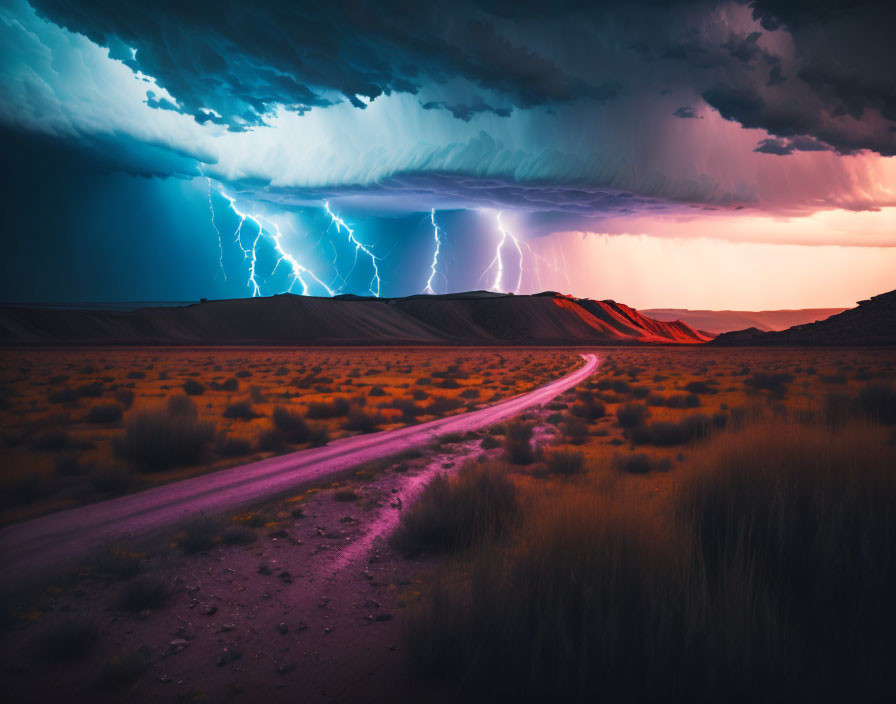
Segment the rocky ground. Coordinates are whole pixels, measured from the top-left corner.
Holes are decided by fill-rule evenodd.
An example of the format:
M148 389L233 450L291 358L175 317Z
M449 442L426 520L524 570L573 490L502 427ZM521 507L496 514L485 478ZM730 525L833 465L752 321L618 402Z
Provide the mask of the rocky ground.
M199 519L165 545L112 547L81 570L41 592L8 605L1 644L4 688L13 701L134 701L301 701L314 702L385 701L419 695L432 702L449 696L414 678L402 642L402 616L421 596L427 571L436 563L430 558L407 559L390 548L386 539L399 522L401 513L437 471L451 472L464 461L502 451L481 449L481 436L470 436L384 465L360 468L351 480L310 491L242 515L213 520ZM541 425L536 438L546 439L549 426Z

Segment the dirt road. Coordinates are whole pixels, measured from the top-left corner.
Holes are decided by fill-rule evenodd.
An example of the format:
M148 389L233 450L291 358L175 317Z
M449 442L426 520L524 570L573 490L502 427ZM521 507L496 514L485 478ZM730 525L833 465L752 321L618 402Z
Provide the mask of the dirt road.
M4 567L3 592L20 590L35 580L71 566L102 544L125 537L140 538L185 522L202 514L211 515L237 509L334 479L356 466L429 444L439 436L476 430L510 418L529 408L546 403L591 375L599 363L595 354L583 354L584 364L569 374L530 392L479 410L394 430L340 439L328 445L263 460L110 500L52 514L5 528L0 532L0 562Z

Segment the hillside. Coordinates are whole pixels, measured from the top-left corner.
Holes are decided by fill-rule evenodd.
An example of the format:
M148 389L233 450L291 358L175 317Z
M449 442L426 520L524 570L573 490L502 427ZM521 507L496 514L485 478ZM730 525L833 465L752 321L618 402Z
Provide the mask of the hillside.
M681 320L693 328L717 335L725 332L742 330L746 328L755 328L760 331L779 331L798 325L820 321L846 310L842 308L821 308L782 310L750 311L722 310L698 310L667 308L642 310L641 314L660 321L672 321Z
M265 298L210 301L179 307L149 307L131 311L107 310L66 310L17 307L0 308L0 345L146 344L229 345L253 344L294 345L493 344L534 345L658 343L702 343L711 338L680 322L662 322L643 316L635 310L615 302L577 299L550 292L541 294L516 296L479 291L456 294L385 299L350 296L319 298L286 294Z
M874 346L896 346L896 290L859 302L857 306L818 322L795 326L783 331L765 332L754 328L721 334L712 343L719 345L763 345Z

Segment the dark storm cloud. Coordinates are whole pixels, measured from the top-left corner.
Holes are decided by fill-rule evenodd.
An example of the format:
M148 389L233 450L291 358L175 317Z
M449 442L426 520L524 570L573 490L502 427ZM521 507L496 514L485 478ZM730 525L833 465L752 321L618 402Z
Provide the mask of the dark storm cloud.
M416 93L425 83L459 76L501 94L518 107L530 107L587 98L604 101L615 96L619 89L614 81L592 83L563 71L551 58L505 38L489 16L469 4L456 5L452 10L398 0L382 3L333 2L312 7L265 0L248 5L241 2L195 2L123 3L118 0L34 0L33 4L45 17L110 49L110 55L151 76L177 100L183 111L202 121L218 120L237 130L264 123L264 115L277 105L300 111L345 99L363 110L368 100L394 92Z
M702 117L697 113L693 107L689 106L681 106L673 112L673 116L684 119L702 119Z
M421 107L425 110L436 110L441 109L450 112L454 117L463 121L468 122L477 114L490 112L495 114L500 117L509 117L512 111L508 108L495 107L487 104L480 98L476 98L470 105L464 103L450 104L446 101L431 101L424 103L421 102Z
M799 136L792 139L774 138L769 138L761 140L755 150L755 152L782 156L786 156L798 151L808 152L819 151L830 151L830 146L820 142L810 137Z
M444 109L464 122L485 111L505 115L514 110L583 100L610 101L638 85L641 70L625 63L604 71L607 46L616 45L636 61L666 64L680 88L700 95L726 118L787 138L803 135L822 140L843 154L866 148L887 155L896 154L896 138L890 128L896 120L896 44L891 37L896 21L896 3L885 1L741 0L762 28L729 28L727 38L710 41L702 30L712 8L723 3L707 0L679 3L662 1L616 2L469 0L448 4L403 2L361 3L343 0L312 6L260 0L250 5L238 1L129 3L118 0L32 0L35 7L48 18L109 48L112 56L149 75L177 101L177 108L203 122L215 122L239 131L263 123L265 115L278 105L299 112L345 100L361 110L377 96L400 92L415 94L431 85L459 77L500 97L500 101L428 97L420 103L427 109ZM766 32L790 32L795 57L779 57L766 45ZM593 48L571 61L559 58L571 37L593 34ZM622 36L600 37L604 26L625 27ZM174 104L149 98L150 105L171 110Z

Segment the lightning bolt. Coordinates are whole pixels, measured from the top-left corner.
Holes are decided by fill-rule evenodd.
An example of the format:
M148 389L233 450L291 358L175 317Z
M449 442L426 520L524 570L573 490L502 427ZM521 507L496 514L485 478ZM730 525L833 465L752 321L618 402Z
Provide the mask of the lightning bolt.
M211 223L216 232L219 250L219 266L226 282L227 278L223 263L223 249L222 236L220 230L217 225L215 219L215 213L213 205L211 193L212 185L211 179L207 177L206 179L208 184L208 200L211 218Z
M320 285L331 297L335 292L309 269L298 262L296 258L283 248L282 233L277 223L262 215L244 212L238 207L234 198L219 190L219 195L227 201L230 209L240 219L233 237L248 263L248 277L247 286L252 290L252 297L261 296L261 290L257 279L258 247L259 242L265 234L273 245L278 257L272 272L273 274L282 262L286 262L291 270L291 283L287 291L291 292L297 283L301 284L303 295L309 295L309 278ZM247 220L253 221L258 230L250 246L244 245L242 237L243 226ZM209 195L210 208L214 219L214 209ZM262 221L268 224L266 228Z
M309 295L309 285L303 276L308 276L328 292L327 293L331 296L335 295L333 290L315 275L314 272L300 264L294 257L283 249L282 244L282 234L279 227L276 223L265 217L260 216L274 228L274 233L271 237L275 249L279 256L272 273L277 269L281 262L285 261L292 268L292 282L288 291L291 292L297 281L302 284L302 295Z
M501 220L502 211L497 213L497 226L501 234L501 238L496 248L495 255L492 261L487 268L483 275L495 268L496 273L492 289L499 292L503 292L503 275L504 271L502 250L508 238L513 242L517 251L519 258L519 274L515 292L518 293L521 288L523 271L523 252L520 242L513 234L508 232L504 227Z
M203 166L200 162L198 165L200 172L207 182L207 195L211 219L211 223L216 233L219 250L219 266L226 282L227 278L223 263L223 249L222 236L215 219L215 212L212 200L212 179L206 176L204 170ZM136 57L136 50L132 50Z
M369 290L372 295L378 298L380 295L381 282L377 264L377 258L372 251L356 238L354 232L345 222L342 218L334 214L330 207L328 201L323 204L327 213L331 219L331 223L336 225L337 231L341 233L343 228L347 234L347 237L350 243L354 244L355 248L355 264L357 263L358 251L362 252L370 258L373 270L373 275L370 281ZM354 271L354 264L351 270Z
M440 230L434 219L434 209L431 209L431 217L430 219L433 227L435 246L433 258L431 265L431 273L425 287L424 292L430 294L435 294L433 287L433 281L437 274L438 259L441 247Z

